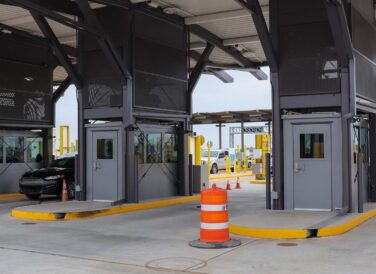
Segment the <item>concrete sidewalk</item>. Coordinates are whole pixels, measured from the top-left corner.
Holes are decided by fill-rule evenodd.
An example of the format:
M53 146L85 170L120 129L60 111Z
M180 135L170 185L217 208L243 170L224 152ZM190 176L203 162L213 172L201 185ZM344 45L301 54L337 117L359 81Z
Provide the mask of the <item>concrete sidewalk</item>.
M367 204L368 212L363 214L352 214L340 215L333 212L295 211L279 211L265 210L265 186L261 185L250 185L247 178L241 181L242 188L228 191L229 199L230 229L231 233L243 236L262 238L304 238L330 236L344 233L373 217L376 216L376 211L373 204ZM187 203L186 207L194 207L199 205L199 196L191 197L176 197L143 202L138 204L126 204L118 206L112 206L110 202L99 202L95 201L85 202L72 201L66 202L46 202L41 204L19 207L12 210L12 216L18 218L24 219L57 221L58 220L72 220L77 219L99 217L136 211L169 206L174 206ZM227 180L216 182L219 187L223 187Z

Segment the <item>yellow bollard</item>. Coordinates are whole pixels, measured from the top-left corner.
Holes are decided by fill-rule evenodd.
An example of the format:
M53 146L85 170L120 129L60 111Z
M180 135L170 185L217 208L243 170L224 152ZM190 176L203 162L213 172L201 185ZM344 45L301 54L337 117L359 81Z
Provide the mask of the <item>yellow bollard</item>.
M247 149L246 145L244 145L243 150L243 172L246 173L248 168L248 160L247 153Z
M226 174L231 174L231 161L229 156L227 155L225 159L226 163Z
M207 144L208 154L208 173L210 177L211 172L210 174L211 168L211 162L210 157L211 159L210 155L211 156L210 148L211 148L210 142L209 140Z
M202 145L204 141L204 137L202 136L196 136L194 137L195 143L195 154L194 165L199 166L201 166L201 160L202 156L201 151L201 145Z

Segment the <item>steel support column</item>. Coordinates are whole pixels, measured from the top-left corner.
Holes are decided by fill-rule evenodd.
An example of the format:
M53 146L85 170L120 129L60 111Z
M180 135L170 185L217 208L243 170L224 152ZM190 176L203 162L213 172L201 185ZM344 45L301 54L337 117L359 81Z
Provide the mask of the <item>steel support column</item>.
M276 72L278 68L277 60L274 51L271 39L265 19L263 14L262 9L258 0L236 0L239 4L245 8L250 12L259 37L266 57L270 68L270 72Z
M369 182L370 185L369 190L369 196L370 202L376 202L376 138L369 138L370 142L370 166L369 173L370 171ZM376 136L376 114L370 114L370 125L369 136Z
M241 122L241 152L245 153L243 152L245 152L244 149L245 142L244 137L245 132L244 131L244 122Z

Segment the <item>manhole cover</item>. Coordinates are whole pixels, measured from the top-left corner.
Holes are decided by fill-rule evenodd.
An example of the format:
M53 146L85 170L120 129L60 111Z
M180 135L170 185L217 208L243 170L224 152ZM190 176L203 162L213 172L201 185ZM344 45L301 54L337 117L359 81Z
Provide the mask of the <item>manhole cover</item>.
M279 243L276 245L284 247L290 247L297 246L297 244L295 243Z
M25 222L20 224L24 225L34 225L37 223L29 222Z
M162 270L181 271L192 268L193 269L198 269L202 267L206 266L206 262L202 260L194 258L182 257L171 257L169 258L163 258L154 260L147 263L146 262L146 267L150 269L157 270Z

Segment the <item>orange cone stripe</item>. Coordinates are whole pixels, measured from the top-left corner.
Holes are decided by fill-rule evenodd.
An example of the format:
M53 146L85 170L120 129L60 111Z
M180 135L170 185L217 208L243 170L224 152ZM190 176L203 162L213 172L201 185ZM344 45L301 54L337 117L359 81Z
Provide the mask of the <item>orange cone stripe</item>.
M227 197L223 195L219 196L219 195L209 195L207 196L202 196L201 203L204 204L227 204Z
M204 242L225 242L229 240L230 240L229 231L229 229L227 228L225 229L213 230L201 229L200 232L200 240Z
M227 211L217 212L210 212L202 211L201 214L201 222L215 223L228 222L228 213Z

